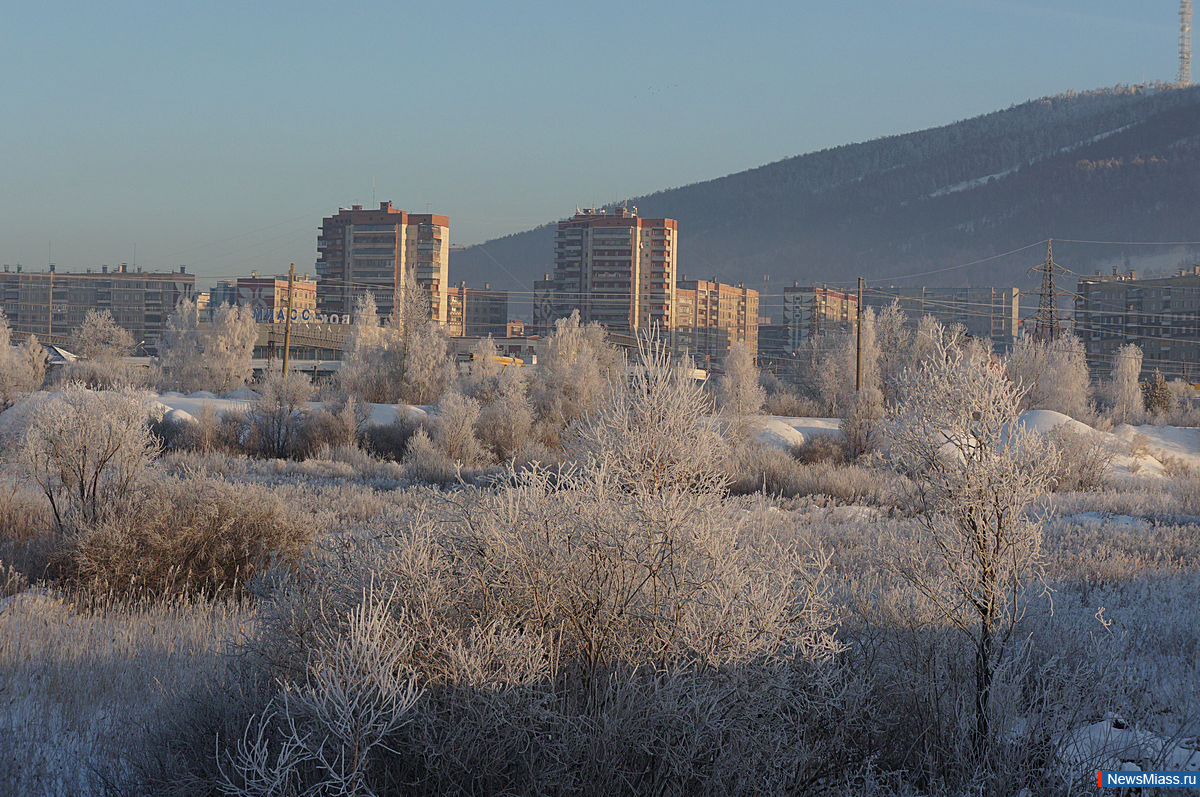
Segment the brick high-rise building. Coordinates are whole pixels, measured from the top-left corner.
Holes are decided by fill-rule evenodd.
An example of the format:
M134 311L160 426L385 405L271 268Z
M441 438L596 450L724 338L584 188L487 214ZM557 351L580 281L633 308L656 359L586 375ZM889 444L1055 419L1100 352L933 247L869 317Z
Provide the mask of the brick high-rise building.
M448 334L453 337L483 337L490 335L496 338L503 338L507 335L508 315L508 291L493 290L487 282L482 289L466 287L465 281L456 286L451 286L448 290Z
M676 324L673 336L676 348L693 354L699 367L723 363L733 341L744 341L755 354L758 349L758 292L743 285L733 286L713 281L689 280L685 278L678 282L676 292Z
M447 322L449 217L432 214L415 214L393 208L391 202L382 202L378 209L364 210L362 206L354 206L324 219L317 243L317 311L326 314L353 313L358 295L366 291L373 292L379 315L385 317L392 314L410 271L429 297L431 318L444 326Z
M662 330L673 329L675 322L674 309L677 260L677 222L672 219L644 219L637 216L636 209L619 208L609 211L590 209L578 212L572 218L559 222L555 240L555 267L553 285L553 316L563 317L578 309L583 322L598 322L613 331L633 331L657 325Z

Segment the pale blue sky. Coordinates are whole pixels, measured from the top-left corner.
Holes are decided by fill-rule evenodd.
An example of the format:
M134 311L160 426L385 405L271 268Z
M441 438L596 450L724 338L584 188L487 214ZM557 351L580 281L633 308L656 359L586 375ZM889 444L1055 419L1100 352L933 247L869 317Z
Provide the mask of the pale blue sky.
M0 19L0 263L43 269L51 258L64 271L128 261L149 269L186 266L203 278L236 277L253 270L313 272L316 229L337 207L391 200L404 209L450 215L452 244L475 243L570 215L577 205L598 204L721 176L813 150L940 125L1053 93L1176 78L1179 4L1106 0L843 2L519 2L192 2L37 2L6 5Z

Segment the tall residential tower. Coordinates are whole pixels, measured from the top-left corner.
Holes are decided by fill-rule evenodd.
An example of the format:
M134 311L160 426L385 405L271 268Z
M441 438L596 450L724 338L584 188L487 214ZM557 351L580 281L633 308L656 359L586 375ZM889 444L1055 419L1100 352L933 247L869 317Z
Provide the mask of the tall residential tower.
M675 290L677 263L677 222L672 219L644 219L637 216L636 209L617 208L610 211L590 209L578 212L572 218L559 222L555 242L555 268L553 286L555 316L565 316L578 309L583 322L597 321L612 331L633 331L657 324L663 330L673 329L675 322Z
M317 243L317 309L319 313L344 314L353 312L358 295L366 291L373 292L380 317L386 317L393 312L409 273L413 274L417 283L429 296L431 318L444 326L447 320L449 217L432 214L413 214L392 207L392 202L382 202L378 209L365 210L357 205L324 219Z

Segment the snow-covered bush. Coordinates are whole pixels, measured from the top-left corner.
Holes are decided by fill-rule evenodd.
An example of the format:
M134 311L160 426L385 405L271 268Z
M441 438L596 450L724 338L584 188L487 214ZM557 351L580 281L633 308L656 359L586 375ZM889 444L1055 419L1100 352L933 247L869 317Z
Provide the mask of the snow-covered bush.
M1114 423L1139 424L1145 414L1139 382L1143 353L1136 344L1129 343L1122 346L1115 355L1111 377L1102 384L1101 395L1107 406L1110 415Z
M1160 371L1156 369L1154 376L1149 380L1141 384L1144 410L1148 413L1157 417L1170 411L1173 405L1173 396L1167 383Z
M273 562L295 560L310 544L314 530L275 496L263 488L195 476L187 479L162 479L142 485L127 495L120 510L87 523L66 539L56 558L59 575L68 585L97 594L125 596L157 596L188 593L214 594L240 591L251 576Z
M725 372L719 380L717 393L718 405L721 410L735 419L761 413L766 397L765 392L759 383L759 374L753 351L744 341L734 341L730 346L729 352L724 361Z
M124 364L120 360L132 352L136 344L131 334L115 323L110 310L88 310L81 326L74 330L68 342L68 348L82 359L72 361L57 369L53 374L51 384L59 386L76 381L92 389L108 389L123 385L145 388L153 384L150 369Z
M458 480L459 472L453 460L438 447L423 428L419 428L408 438L402 460L406 478L412 481L435 485L448 485Z
M486 458L486 452L475 434L474 428L480 413L480 406L478 402L453 390L443 395L436 408L433 442L446 457L467 467L482 464Z
M1049 441L1057 451L1058 468L1053 478L1052 488L1057 491L1096 490L1104 488L1111 481L1111 465L1118 452L1112 440L1109 436L1086 429L1072 429L1069 424L1060 424L1049 433Z
M481 409L476 427L480 440L498 461L509 461L522 449L531 444L534 419L532 406L527 395L527 384L523 368L507 368L496 378L496 390L490 403Z
M344 398L340 400L328 402L306 414L296 446L296 456L309 456L321 448L343 449L358 449L360 436L368 421L365 406L351 398Z
M69 385L58 394L26 399L32 403L28 410L15 456L19 472L41 489L49 501L58 528L64 532L77 523L91 524L104 519L131 491L140 475L158 453L159 444L150 432L148 423L150 416L144 395L131 389L97 392L78 385Z
M314 389L306 375L294 371L286 374L273 371L262 378L255 387L260 397L249 413L251 447L261 456L283 458L294 456L298 442L307 421L307 403Z
M1021 409L1044 409L1059 412L1086 423L1090 421L1094 412L1090 402L1090 386L1085 349L1082 341L1074 335L1063 335L1052 341L1040 342L1028 337L1019 340L1008 358L1007 365L1010 378L1025 390Z
M570 426L565 436L565 452L586 467L603 467L606 477L621 488L636 494L693 489L720 489L724 477L719 468L726 446L715 423L710 419L702 388L691 378L683 364L673 361L664 343L644 337L638 339L639 358L626 383L612 383L596 409Z
M411 417L406 414L400 414L389 424L364 424L359 434L360 445L369 453L378 458L399 462L403 459L411 438L416 433L423 430L428 438L432 430L432 424L425 416Z
M853 396L839 427L843 435L846 454L851 460L856 460L875 451L880 442L880 423L884 415L883 394L876 388L866 388Z

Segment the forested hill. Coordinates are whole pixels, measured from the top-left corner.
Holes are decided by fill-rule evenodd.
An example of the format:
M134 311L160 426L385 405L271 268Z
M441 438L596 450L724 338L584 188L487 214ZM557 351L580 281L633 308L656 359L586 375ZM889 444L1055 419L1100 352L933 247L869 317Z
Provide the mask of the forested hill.
M1055 237L1055 261L1081 274L1121 261L1136 268L1139 255L1162 254L1153 247L1071 244L1073 240L1114 242L1193 241L1200 239L1200 88L1120 87L1048 97L938 128L829 149L787 159L717 179L629 199L643 217L670 217L680 221L679 273L760 286L768 273L773 285L821 282L848 284L858 276L900 284L958 285L981 284L1032 287L1026 270L1044 260L1044 249L1033 248L966 268L956 268ZM527 292L533 280L552 269L554 224L550 224L453 253L450 263L451 278Z

